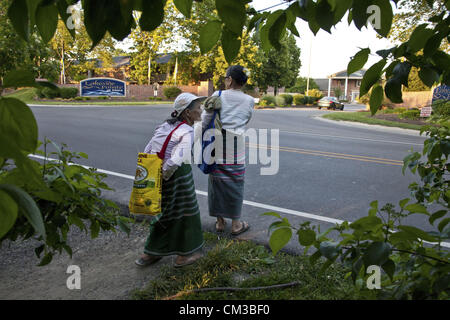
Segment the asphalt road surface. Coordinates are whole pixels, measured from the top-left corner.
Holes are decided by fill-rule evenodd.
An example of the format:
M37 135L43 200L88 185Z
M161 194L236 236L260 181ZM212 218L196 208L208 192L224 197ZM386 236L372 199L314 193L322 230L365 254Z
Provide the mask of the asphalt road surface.
M412 148L420 152L425 138L414 134L387 129L381 131L366 128L347 126L315 119L328 111L314 109L266 110L255 110L248 127L259 129L279 129L279 148L261 151L276 153L279 149L279 161L278 172L274 175L261 175L261 169L270 165L258 164L248 165L246 173L243 219L250 223L251 229L239 237L264 242L268 241L267 230L274 218L260 215L269 211L279 211L295 225L308 221L325 228L332 227L334 219L327 222L327 218L352 221L366 215L371 201L378 199L381 205L390 202L396 204L400 200L409 196L408 185L418 178L409 173L402 175L402 160ZM58 143L65 142L72 151L82 151L88 154L89 158L78 163L126 175L122 177L111 175L107 178L108 184L117 190L113 193L106 193L107 197L127 205L133 181L125 176L134 176L137 152L142 152L152 135L156 126L169 116L172 106L154 105L150 106L75 107L37 106L31 107L38 122L40 141L46 137ZM193 170L204 229L213 231L215 219L208 216L207 197L207 177L195 167ZM424 225L425 218L420 214L405 221L417 225ZM297 250L299 244L292 240L287 249ZM361 109L357 105L346 109ZM263 140L258 144L266 144Z

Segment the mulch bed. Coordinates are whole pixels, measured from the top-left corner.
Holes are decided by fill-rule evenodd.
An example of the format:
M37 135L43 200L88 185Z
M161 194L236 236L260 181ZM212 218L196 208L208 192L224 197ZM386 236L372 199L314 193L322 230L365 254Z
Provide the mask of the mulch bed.
M402 119L398 117L398 114L379 114L372 117L374 118L391 121L396 122L412 124L419 125L423 125L427 124L424 120L420 119L421 120Z

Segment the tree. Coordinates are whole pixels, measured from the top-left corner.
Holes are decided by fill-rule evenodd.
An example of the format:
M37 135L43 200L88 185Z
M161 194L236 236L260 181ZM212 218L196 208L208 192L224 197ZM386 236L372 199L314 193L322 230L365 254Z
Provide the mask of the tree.
M257 68L261 67L261 61L258 60L258 50L257 45L253 40L249 31L244 29L238 41L240 46L235 46L236 54L231 60L226 58L223 48L216 42L209 51L202 53L200 41L202 34L210 32L211 26L203 22L208 21L217 21L220 19L215 6L216 2L213 0L203 0L205 1L193 3L192 12L190 18L179 16L176 17L179 27L178 31L179 37L185 41L185 51L188 56L185 60L191 62L180 67L178 73L182 79L188 79L195 82L208 78L212 78L215 88L221 85L226 71L229 66L233 64L239 64L249 69L251 73L249 80L249 84L254 83L253 75ZM222 35L226 37L232 33L228 30L222 30Z
M302 94L306 92L307 84L307 78L303 77L298 77L295 82L294 86L286 89L286 92L301 93L303 93ZM319 89L319 87L314 80L315 79L310 78L309 81L309 88L312 89Z
M130 75L132 79L138 82L138 84L151 84L151 74L156 72L157 70L156 60L160 51L164 52L163 47L167 47L175 41L173 36L177 27L175 20L176 11L172 0L169 0L165 5L165 10L166 14L163 21L158 28L150 32L142 30L142 28L137 25L132 31L130 36L133 41L133 44L130 64L131 70ZM138 25L139 15L135 15L134 18ZM150 64L151 70L148 69Z
M258 87L264 91L266 91L268 86L273 86L275 96L277 93L279 88L284 87L291 87L295 85L301 64L300 59L300 49L296 46L296 42L293 35L289 34L280 41L281 46L279 50L271 48L267 54L262 48L259 52L263 61L261 67L255 69L255 81Z

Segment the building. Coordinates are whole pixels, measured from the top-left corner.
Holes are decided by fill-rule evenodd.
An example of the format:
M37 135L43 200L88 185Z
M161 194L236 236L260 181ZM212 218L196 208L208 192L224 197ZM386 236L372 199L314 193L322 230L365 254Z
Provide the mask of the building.
M336 96L335 91L336 88L339 88L341 93L339 97L340 100L355 101L359 94L362 79L363 79L366 70L363 69L347 76L347 71L345 70L335 73L331 75L326 78L318 79L313 79L317 84L324 95L329 96Z

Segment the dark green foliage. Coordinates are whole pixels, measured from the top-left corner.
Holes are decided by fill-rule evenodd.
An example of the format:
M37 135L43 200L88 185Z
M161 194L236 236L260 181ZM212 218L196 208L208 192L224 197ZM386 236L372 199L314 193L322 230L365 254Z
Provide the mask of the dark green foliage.
M173 86L169 86L171 87L166 87L163 89L163 93L166 98L169 99L174 99L183 91L177 87Z

